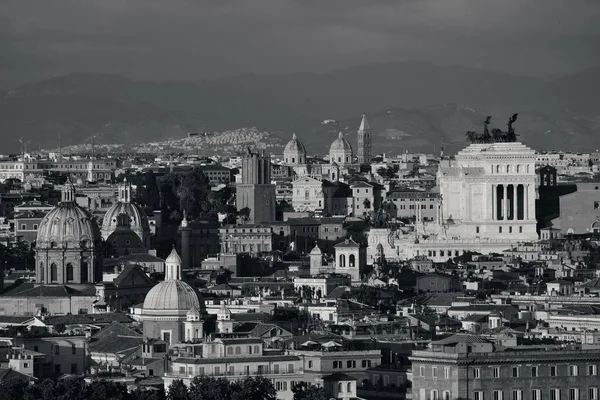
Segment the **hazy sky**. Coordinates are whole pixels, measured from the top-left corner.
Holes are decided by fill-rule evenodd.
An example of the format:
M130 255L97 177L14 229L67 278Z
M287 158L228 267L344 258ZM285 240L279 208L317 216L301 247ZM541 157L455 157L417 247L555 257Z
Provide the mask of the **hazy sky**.
M520 74L546 76L572 72L600 64L600 0L85 0L0 0L0 84L13 85L27 80L40 79L75 71L91 71L123 74L133 78L168 79L203 79L243 73L280 73L304 71L320 72L364 63L414 60L463 65Z

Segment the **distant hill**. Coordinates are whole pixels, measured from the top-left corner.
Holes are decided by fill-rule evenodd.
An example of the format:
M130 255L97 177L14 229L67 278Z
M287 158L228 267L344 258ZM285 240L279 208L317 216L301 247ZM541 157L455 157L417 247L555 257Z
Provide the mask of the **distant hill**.
M23 85L5 94L0 101L0 131L7 140L3 151L18 151L18 137L24 136L31 146L55 147L59 133L65 145L86 142L94 134L98 143L136 143L182 138L187 132L216 131L255 126L285 140L295 131L312 153L325 153L337 130L355 131L363 111L367 112L376 134L373 150L429 149L443 145L451 151L463 146L465 129L481 129L481 122L485 115L494 115L493 125L503 128L510 113L521 113L516 127L525 142L537 148L589 149L597 146L597 136L600 130L599 69L592 69L551 81L545 81L455 66L439 66L422 63L391 63L365 65L323 74L249 75L199 82L163 82L135 81L121 76L86 73L75 73L40 82ZM322 125L325 119L337 120L336 124Z

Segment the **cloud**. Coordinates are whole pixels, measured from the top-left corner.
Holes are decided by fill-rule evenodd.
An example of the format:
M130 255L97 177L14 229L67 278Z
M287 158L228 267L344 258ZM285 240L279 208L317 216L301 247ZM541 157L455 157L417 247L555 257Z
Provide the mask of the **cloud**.
M515 73L543 75L577 70L600 63L600 52L595 48L600 39L600 2L593 0L234 0L221 1L203 0L47 0L3 0L0 4L0 50L7 50L0 62L0 68L11 75L44 76L78 70L121 73L134 77L161 79L185 78L198 79L249 72L321 71L370 62L425 60L441 63L457 63Z

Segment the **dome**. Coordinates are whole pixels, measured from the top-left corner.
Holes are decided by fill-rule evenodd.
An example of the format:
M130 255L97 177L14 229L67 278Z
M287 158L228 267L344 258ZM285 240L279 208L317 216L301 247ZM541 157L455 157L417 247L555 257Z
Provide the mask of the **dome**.
M310 254L313 255L322 255L322 251L321 250L318 246L319 245L315 245L315 247L311 250Z
M304 146L297 138L296 134L294 133L292 138L285 147L283 155L286 164L302 164L306 163L306 150Z
M102 224L102 237L106 240L111 233L115 231L119 223L119 217L121 214L125 214L129 216L129 222L132 231L134 231L144 243L144 236L149 235L150 233L150 228L147 216L141 207L133 203L120 201L109 208L104 216Z
M97 225L88 212L73 201L63 201L46 215L39 224L36 241L36 249L63 247L72 248L85 247L90 247L98 243L101 239L99 230Z
M297 138L296 134L294 132L292 139L286 145L284 150L284 154L289 153L293 153L305 155L306 154L306 150L304 146Z
M166 280L158 284L151 289L146 296L143 305L143 314L147 315L158 314L168 316L186 316L191 309L198 309L202 312L206 310L203 298L188 284L179 280Z
M330 154L333 153L352 153L352 147L350 143L345 139L342 132L340 132L337 139L331 144L330 150Z

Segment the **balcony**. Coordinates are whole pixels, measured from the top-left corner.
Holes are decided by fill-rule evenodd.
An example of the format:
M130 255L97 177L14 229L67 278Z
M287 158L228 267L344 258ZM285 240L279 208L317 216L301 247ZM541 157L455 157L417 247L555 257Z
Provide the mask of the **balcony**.
M283 375L300 374L304 372L302 368L297 369L291 369L293 370L284 369L278 372L266 371L261 371L255 370L247 372L242 371L214 373L202 373L190 374L189 371L184 372L178 371L170 371L165 373L165 376L175 378L182 379L186 378L191 380L197 376L203 376L219 378L219 377L226 378L242 378L244 377L255 376L274 377Z

